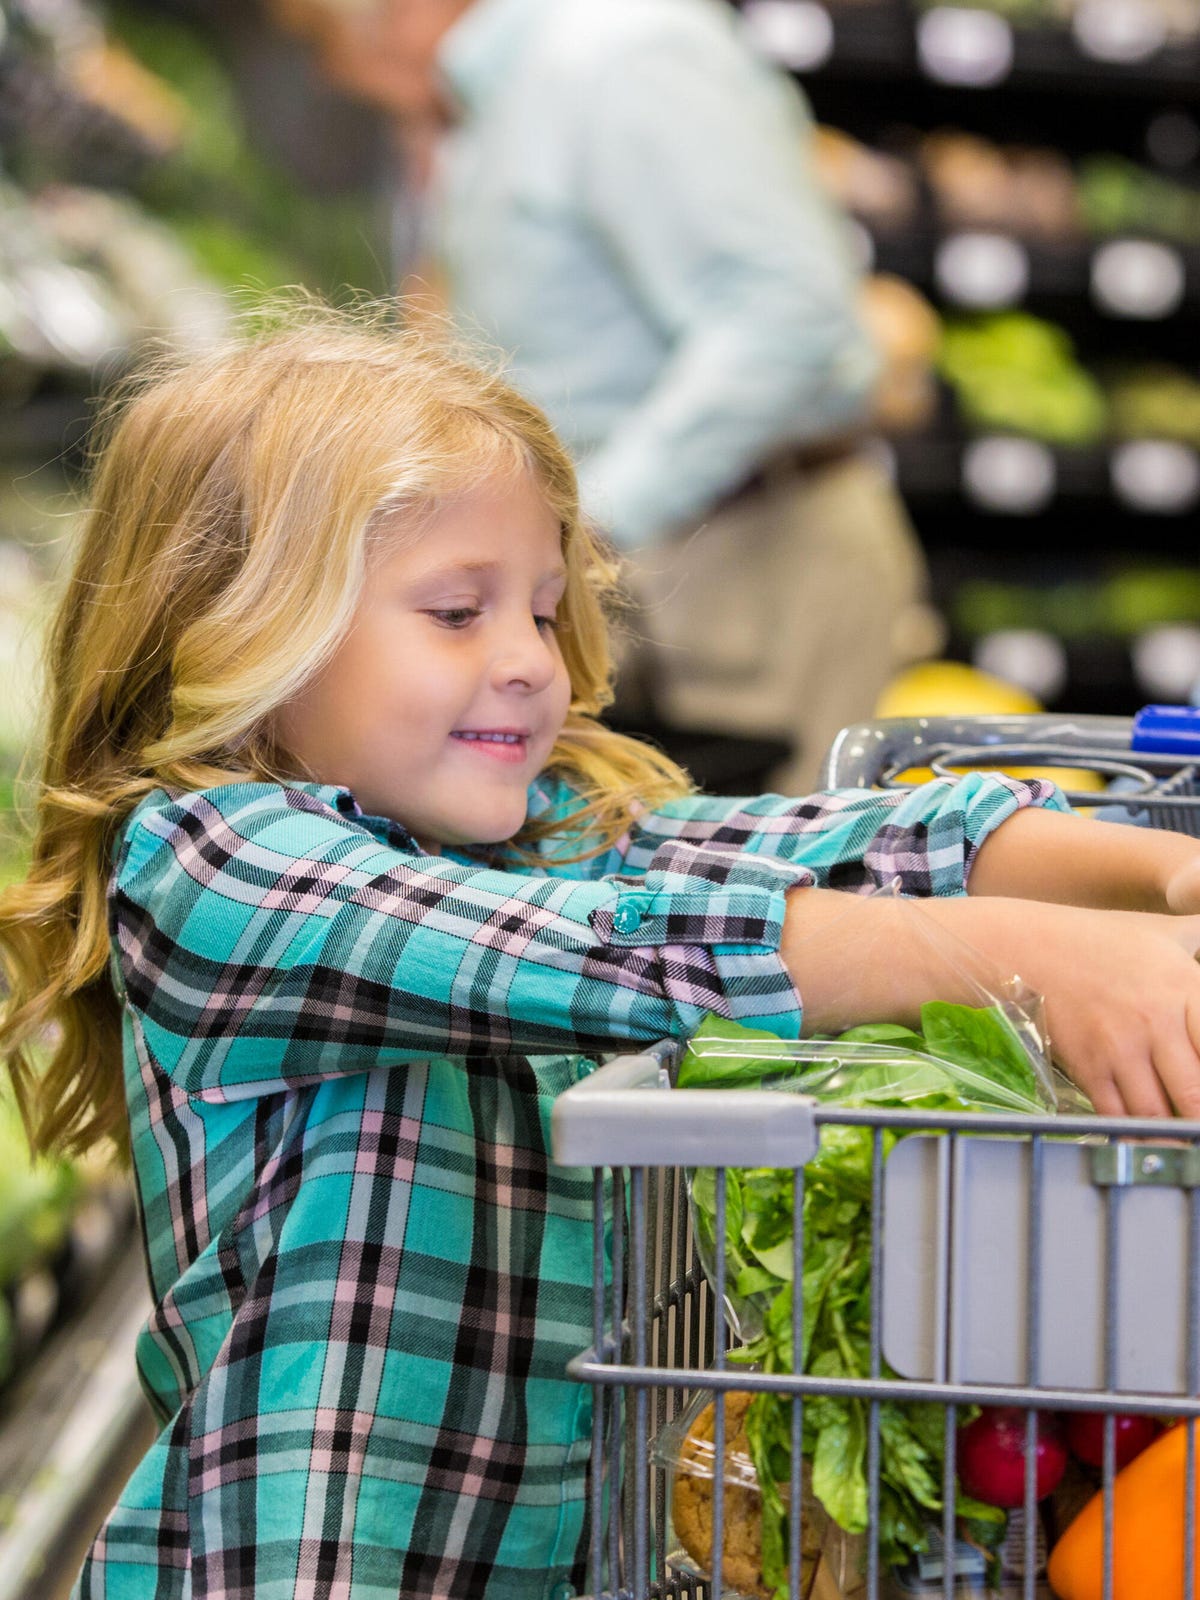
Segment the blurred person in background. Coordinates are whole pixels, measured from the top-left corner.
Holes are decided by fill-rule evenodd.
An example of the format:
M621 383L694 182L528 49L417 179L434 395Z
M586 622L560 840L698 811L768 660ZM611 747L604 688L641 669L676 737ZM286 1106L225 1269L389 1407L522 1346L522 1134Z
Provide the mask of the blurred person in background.
M414 305L442 302L457 324L509 352L511 381L545 409L577 458L585 505L623 552L636 608L618 687L617 720L785 741L793 755L769 777L784 793L806 792L836 731L871 714L877 694L900 666L938 645L921 552L897 495L867 445L878 356L855 312L860 279L848 253L848 235L809 166L810 111L793 81L755 56L725 0L267 0L275 20L307 37L334 83L385 112L394 125L404 161L396 249L422 285Z

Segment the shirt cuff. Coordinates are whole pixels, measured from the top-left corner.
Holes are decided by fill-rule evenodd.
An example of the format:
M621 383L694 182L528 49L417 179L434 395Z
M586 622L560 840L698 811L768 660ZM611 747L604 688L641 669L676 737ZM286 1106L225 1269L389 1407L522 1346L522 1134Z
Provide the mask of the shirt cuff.
M646 950L666 999L674 1008L680 1034L692 1032L708 1011L791 1038L800 1036L801 999L779 954L788 889L815 885L816 876L807 866L673 839L661 845L643 879L610 878L617 891L616 901L593 911L588 920L606 951Z

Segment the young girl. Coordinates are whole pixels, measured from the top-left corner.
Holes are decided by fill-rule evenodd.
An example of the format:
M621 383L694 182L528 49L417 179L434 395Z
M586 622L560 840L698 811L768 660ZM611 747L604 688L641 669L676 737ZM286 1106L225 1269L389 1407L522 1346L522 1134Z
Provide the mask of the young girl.
M1073 819L1049 785L979 776L898 792L736 800L698 797L664 758L599 726L610 677L603 608L615 574L578 513L571 467L540 413L492 376L410 336L314 314L142 382L114 418L94 475L91 516L51 639L49 729L31 874L0 903L9 996L0 1041L36 1145L78 1149L107 1134L131 1150L154 1305L138 1351L141 1377L163 1426L89 1552L77 1592L90 1600L558 1597L582 1582L591 1395L564 1378L565 1361L590 1339L590 1178L548 1159L553 1097L622 1043L686 1034L709 1008L789 1036L826 1021L902 1015L955 980L930 978L903 936L912 905L864 893L895 879L947 928L1044 993L1060 1059L1103 1110L1200 1112L1200 915L1200 853L1190 838Z

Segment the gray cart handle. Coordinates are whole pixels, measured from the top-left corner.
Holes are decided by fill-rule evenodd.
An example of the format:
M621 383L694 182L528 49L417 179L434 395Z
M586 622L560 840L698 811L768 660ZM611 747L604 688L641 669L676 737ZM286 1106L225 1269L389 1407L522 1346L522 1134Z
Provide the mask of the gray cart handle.
M1131 764L1133 718L1113 716L1071 716L1042 713L1013 715L938 716L884 719L853 725L841 731L825 759L821 781L823 787L872 787L910 766L929 766L931 756L949 749L987 750L1011 763L1073 765L1145 775L1142 767Z
M840 732L825 761L819 785L826 788L905 787L898 779L909 768L930 768L938 776L955 776L970 768L1075 767L1119 781L1107 799L1099 802L1095 790L1075 791L1063 785L1069 803L1088 807L1114 802L1127 810L1144 811L1154 824L1200 834L1200 785L1197 781L1197 748L1181 754L1179 743L1146 734L1136 718L1043 713L1019 715L939 716L885 719L851 726Z
M814 1100L800 1095L759 1089L724 1091L718 1098L707 1090L670 1089L667 1066L675 1046L665 1041L642 1053L618 1057L557 1097L552 1114L552 1149L555 1162L569 1166L661 1167L666 1161L674 1166L752 1166L799 1167L817 1152Z

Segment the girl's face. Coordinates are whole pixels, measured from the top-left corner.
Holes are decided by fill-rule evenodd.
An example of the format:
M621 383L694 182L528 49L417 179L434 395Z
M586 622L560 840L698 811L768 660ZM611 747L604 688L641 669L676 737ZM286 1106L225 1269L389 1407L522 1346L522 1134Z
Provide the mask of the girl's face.
M431 853L443 846L500 842L513 836L525 821L528 786L543 767L566 718L571 691L554 626L566 582L559 524L530 473L498 476L442 504L422 525L416 538L398 516L394 528L409 537L390 541L385 523L349 632L326 667L279 714L284 743L319 782L347 785L366 812L398 820Z

